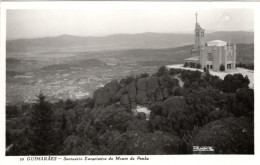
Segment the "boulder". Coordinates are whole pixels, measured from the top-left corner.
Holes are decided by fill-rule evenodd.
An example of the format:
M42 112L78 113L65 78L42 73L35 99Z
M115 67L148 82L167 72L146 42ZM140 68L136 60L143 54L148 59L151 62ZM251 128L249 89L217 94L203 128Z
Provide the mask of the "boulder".
M145 104L147 100L147 96L145 91L141 90L138 90L137 93L136 98L136 102L139 104Z
M127 131L119 136L109 147L110 149L110 154L117 155L148 155L169 154L183 154L187 151L185 151L186 147L185 143L179 137L172 135L160 132L156 133L146 133L135 131Z
M116 102L120 101L120 99L123 95L127 93L127 92L126 88L122 88L118 90L113 97L113 101Z
M137 82L137 90L146 90L146 84L147 78L140 78Z
M95 97L95 107L102 105L106 105L106 104L110 103L110 97L109 92L106 92L108 91L104 88L100 89L99 90L96 94Z
M146 88L147 86L146 91L147 97L149 102L154 102L155 100L155 92L157 88L159 88L158 78L156 77L151 77L147 78Z
M113 99L113 97L120 87L120 85L117 80L112 80L112 81L108 83L102 88L101 88L94 92L93 97L95 101L95 107L99 106L100 105L106 105L110 103Z
M100 93L103 91L103 87L101 88L100 88L95 91L94 91L93 95L93 99L96 100L97 96L101 94Z
M157 88L156 92L155 93L155 97L157 101L162 101L164 99L163 94L160 88Z
M146 86L146 90L148 94L151 93L155 93L156 90L159 86L158 79L157 77L149 77L148 79L147 77Z
M135 102L130 102L130 105L131 109L135 109L137 106L136 102L134 101Z
M132 102L136 100L136 84L134 81L130 83L127 88L128 88L128 92L129 100Z
M254 124L251 119L244 117L236 118L238 117L230 117L226 118L210 122L203 127L194 138L193 143L193 145L198 146L213 146L214 148L214 153L217 154L254 154ZM203 152L201 153L206 153L207 155L207 152Z
M120 100L120 103L123 105L129 105L130 103L129 99L127 94L126 94L122 96Z
M163 95L164 99L166 99L170 97L169 92L170 91L166 88L164 88L163 91Z
M160 86L167 87L168 86L171 79L171 76L166 74L162 75L164 76L159 77L159 80Z
M104 87L104 88L108 93L110 98L112 98L113 95L117 92L120 87L120 85L117 80L112 80L111 82L107 83Z

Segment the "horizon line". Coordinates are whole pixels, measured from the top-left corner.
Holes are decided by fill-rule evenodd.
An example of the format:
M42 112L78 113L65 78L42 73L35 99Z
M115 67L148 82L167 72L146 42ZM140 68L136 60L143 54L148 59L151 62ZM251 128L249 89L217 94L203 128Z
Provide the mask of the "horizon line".
M11 38L7 38L6 36L6 41L23 40L33 39L46 38L52 38L64 36L70 36L86 38L89 37L107 37L117 35L136 35L149 33L160 34L193 34L193 32L187 31L181 31L177 32L149 32L131 33L114 33L110 34L96 35L80 35L68 34L50 35L46 35L31 37L25 37ZM224 32L249 32L254 33L254 30L234 30L236 31L229 30L217 31L213 30L209 30L208 35L209 33Z

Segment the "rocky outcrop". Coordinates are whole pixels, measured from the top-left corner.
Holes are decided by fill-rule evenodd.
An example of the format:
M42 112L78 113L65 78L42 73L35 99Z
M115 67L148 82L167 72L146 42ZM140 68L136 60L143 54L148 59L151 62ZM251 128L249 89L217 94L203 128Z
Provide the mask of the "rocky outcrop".
M113 97L112 101L113 99L113 102L117 102L121 100L120 99L123 95L127 93L127 92L126 88L122 88L118 90Z
M163 94L160 88L157 88L155 93L155 97L157 101L162 101L164 98Z
M95 107L99 106L100 105L107 105L110 101L110 96L108 92L107 93L106 89L103 88L99 90L96 95L95 100Z
M147 78L140 78L137 82L137 90L140 90L145 91L146 89L146 84Z
M128 95L130 103L130 105L131 109L135 109L137 107L136 102L136 92L137 94L136 88L136 84L134 80L133 82L132 82L127 86L128 90Z
M139 90L137 92L136 98L136 102L139 104L144 104L147 102L147 98L146 91L140 90Z
M169 80L169 74L168 77L163 76L159 78L157 77L151 77L141 78L136 81L134 80L126 84L119 84L116 79L107 84L102 88L98 89L94 94L93 97L95 101L95 107L97 107L101 105L106 105L120 101L123 105L130 107L131 109L135 109L137 106L137 104L145 104L157 101L162 101L170 97L169 89L165 87L168 84ZM126 96L127 94L128 98L127 100Z
M118 90L119 90L120 86L120 85L117 80L113 80L107 84L102 88L98 89L95 93L94 91L93 97L95 101L95 107L99 106L100 105L105 105L109 104L112 100L112 99Z
M117 92L120 87L120 85L117 80L112 80L111 82L107 83L104 87L104 88L108 93L110 98L112 98L115 93Z
M120 103L123 105L129 105L130 103L129 99L127 94L126 94L122 96L120 100Z
M164 88L163 91L163 98L166 99L170 97L169 92L170 91L166 88Z
M136 85L134 81L130 83L127 88L128 88L128 94L130 102L135 102L136 98Z
M160 86L165 87L167 87L169 84L171 77L170 75L165 75L167 74L164 75L160 77L159 76L159 80Z
M254 134L253 125L254 123L248 118L243 117L239 118L233 117L228 117L230 118L220 119L222 120L213 121L205 125L198 133L195 137L193 141L193 145L198 146L213 146L215 154L254 154Z
M156 89L159 87L158 78L156 77L149 77L148 79L147 77L146 86L146 90L148 94L153 93L155 93Z
M93 94L93 99L96 100L97 96L101 95L100 94L103 90L103 88L100 88L96 90Z

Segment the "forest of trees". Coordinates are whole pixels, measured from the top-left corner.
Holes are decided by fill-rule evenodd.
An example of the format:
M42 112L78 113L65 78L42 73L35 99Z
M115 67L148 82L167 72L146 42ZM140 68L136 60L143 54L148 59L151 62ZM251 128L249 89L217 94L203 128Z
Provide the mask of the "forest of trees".
M37 97L37 101L33 103L21 105L7 105L6 110L6 147L12 145L12 147L5 155L93 155L116 154L188 154L192 153L192 144L195 143L200 130L210 123L217 121L224 121L224 119L232 119L245 118L253 123L254 119L254 90L247 87L250 82L248 78L240 74L227 74L223 80L216 76L212 76L208 70L204 72L184 70L180 69L168 69L162 66L155 75L150 75L145 73L135 77L130 77L123 79L120 83L126 86L133 82L137 82L140 78L155 77L161 78L164 82L164 87L167 92L168 98L161 101L155 101L144 104L151 112L148 120L145 119L145 114L140 113L136 116L132 114L131 110L122 105L112 101L108 105L104 106L96 107L94 98L90 98L78 100L61 100L55 103L50 103L44 98L48 97L41 93ZM236 143L239 147L233 147L232 151L219 150L218 152L252 154L254 151L254 141L242 142L248 137L243 135ZM182 88L175 77L178 76L185 83ZM145 140L137 147L134 145L138 138ZM157 142L150 145L150 138L154 138ZM253 131L253 127L248 127L247 132ZM177 148L175 144L179 144Z

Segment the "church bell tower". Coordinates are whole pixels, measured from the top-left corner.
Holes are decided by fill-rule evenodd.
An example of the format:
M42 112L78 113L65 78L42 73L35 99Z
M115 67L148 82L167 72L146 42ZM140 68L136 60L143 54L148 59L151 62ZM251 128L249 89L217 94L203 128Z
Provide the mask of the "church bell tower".
M202 29L200 25L199 24L197 18L198 20L198 15L196 12L195 16L196 16L195 32L195 40L194 51L198 51L203 47L205 46L204 36L205 34L205 29Z

